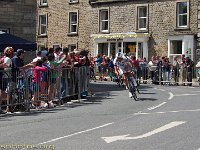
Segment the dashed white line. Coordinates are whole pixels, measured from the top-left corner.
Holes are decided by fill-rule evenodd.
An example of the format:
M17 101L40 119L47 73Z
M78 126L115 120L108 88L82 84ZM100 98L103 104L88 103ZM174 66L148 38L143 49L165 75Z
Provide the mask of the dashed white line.
M53 142L66 138L74 136L80 134L92 131L98 129L108 126L114 124L114 122L110 123L108 123L101 126L100 126L93 128L78 132L68 135L64 136L49 140L50 141L43 142L36 145L39 145L45 144Z
M182 110L172 111L160 112L146 113L142 113L142 112L137 115L147 115L156 114L160 114L173 113L187 112L200 112L200 109L197 109L193 110Z
M149 108L146 109L151 110L152 110L162 106L163 105L167 103L168 102L164 102L156 106L153 106Z
M200 95L198 94L180 94L176 95L173 96L191 96Z

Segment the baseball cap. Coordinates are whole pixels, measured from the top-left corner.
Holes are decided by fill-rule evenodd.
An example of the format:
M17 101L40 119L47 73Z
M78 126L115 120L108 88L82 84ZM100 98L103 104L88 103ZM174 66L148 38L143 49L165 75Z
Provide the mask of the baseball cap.
M16 54L18 55L22 55L20 54L27 52L22 49L17 49L17 50Z

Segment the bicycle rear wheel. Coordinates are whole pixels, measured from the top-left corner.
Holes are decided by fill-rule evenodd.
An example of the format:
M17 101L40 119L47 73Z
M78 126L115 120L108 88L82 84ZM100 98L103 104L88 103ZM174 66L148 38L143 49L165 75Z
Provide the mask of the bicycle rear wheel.
M132 92L132 97L133 97L135 101L139 101L138 100L136 92Z

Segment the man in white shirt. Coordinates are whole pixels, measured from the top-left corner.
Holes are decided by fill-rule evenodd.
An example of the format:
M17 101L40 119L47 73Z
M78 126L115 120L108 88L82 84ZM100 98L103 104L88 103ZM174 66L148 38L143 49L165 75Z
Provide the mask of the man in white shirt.
M14 49L11 47L7 47L4 49L4 53L5 55L3 59L3 63L1 65L0 63L0 68L3 68L3 73L2 71L3 75L1 76L0 83L0 113L4 113L3 112L1 109L2 98L5 94L7 95L6 100L7 100L7 104L10 104L10 93L12 89L11 73L12 61L11 59L14 55ZM7 106L6 111L7 112L11 112L11 110L9 106ZM4 73L6 70L6 74Z

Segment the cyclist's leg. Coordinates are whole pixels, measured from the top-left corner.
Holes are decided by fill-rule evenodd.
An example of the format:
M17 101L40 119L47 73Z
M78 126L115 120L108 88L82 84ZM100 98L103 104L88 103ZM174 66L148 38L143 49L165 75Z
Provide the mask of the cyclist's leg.
M123 82L124 82L127 89L129 88L129 86L127 78L125 74L122 74L122 76Z
M131 76L127 76L129 85L129 92L131 92L131 99L132 97L137 101L138 100L137 97L136 91L137 89L135 85L136 81L134 77L130 75ZM135 83L134 84L134 82L135 82ZM130 96L129 95L129 97L130 97Z

